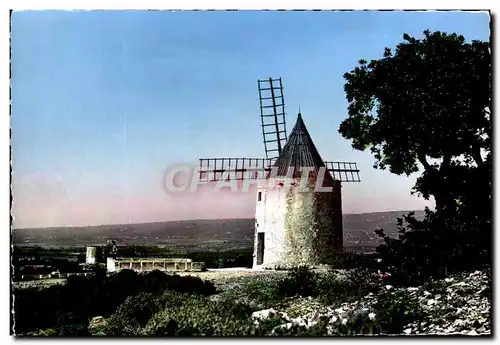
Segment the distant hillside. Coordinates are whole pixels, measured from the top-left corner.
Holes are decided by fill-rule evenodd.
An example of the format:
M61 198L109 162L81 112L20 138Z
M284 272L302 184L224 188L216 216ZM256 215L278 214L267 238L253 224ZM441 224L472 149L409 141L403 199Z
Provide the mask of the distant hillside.
M61 246L68 247L105 244L109 240L116 240L119 244L150 245L175 248L186 248L204 250L234 249L253 246L254 219L228 219L226 220L200 220L167 222L121 225L107 225L69 228L63 227L24 229L16 229L12 231L13 245ZM395 236L397 232L397 218L409 212L407 211L357 214L344 214L344 245L346 249L354 250L371 251L381 242L375 234L373 230L383 227L387 234ZM415 211L418 218L423 217L423 211Z

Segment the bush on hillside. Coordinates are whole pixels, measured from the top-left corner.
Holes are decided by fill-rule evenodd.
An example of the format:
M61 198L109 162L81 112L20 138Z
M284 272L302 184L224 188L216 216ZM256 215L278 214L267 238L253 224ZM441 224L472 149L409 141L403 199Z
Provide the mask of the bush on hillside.
M443 211L435 212L426 209L425 219L421 221L415 219L413 211L402 218L398 219L399 238L390 238L384 234L383 230L376 230L377 234L384 239L384 244L377 248L378 255L382 261L382 269L390 273L390 284L407 286L423 284L431 278L442 278L454 273L483 268L491 263L491 250L485 246L485 238L491 237L491 229L476 229L473 224L468 223L459 213L449 214Z
M138 332L140 328L145 326L149 320L153 315L164 307L163 300L149 293L141 293L135 296L129 296L124 303L119 306L117 310L106 322L107 326L104 331L107 335L118 336L132 336L139 335Z
M87 319L93 316L108 316L115 312L120 305L130 296L135 296L144 292L160 297L164 290L210 295L216 291L213 283L194 277L183 277L176 275L168 275L162 272L154 271L147 274L139 274L134 271L124 270L108 277L97 275L90 277L70 276L64 286L52 286L42 290L35 288L18 290L14 290L15 330L16 334L26 333L37 329L46 329L55 327L60 316L67 313Z
M380 279L375 274L372 269L362 269L345 270L341 275L334 271L329 271L317 276L317 290L316 294L322 302L330 305L353 301L362 297L371 292L377 292L380 287Z
M86 336L91 336L90 332L88 331L89 319L88 317L74 313L64 313L59 316L55 326L55 335L60 336L68 337L72 337L79 336L77 337Z
M313 296L317 294L318 275L311 270L306 266L299 266L294 268L288 273L287 277L282 280L279 285L278 292L282 297L300 296L305 297L309 296Z
M142 335L155 336L237 336L251 335L255 330L251 317L252 310L247 306L225 301L212 301L205 297L197 295L192 295L185 298L180 306L178 305L174 308L168 306L163 310L154 315L145 327L140 331Z
M401 334L404 327L410 323L417 321L423 321L425 317L425 313L417 299L412 297L406 291L394 292L387 292L385 291L378 295L377 302L375 305L375 309L377 312L377 323L380 330L387 334Z
M317 273L305 266L301 266L292 269L285 278L279 282L276 294L282 298L295 296L308 297L317 297L322 301L326 303L338 303L351 301L361 297L371 292L376 292L379 290L381 281L375 270L370 268L362 268L343 271L345 277L341 277L338 273L332 270L321 273Z
M344 252L340 253L333 253L330 257L326 259L326 263L330 266L335 269L344 269L346 270L358 268L373 269L377 267L376 260L376 253L366 253Z

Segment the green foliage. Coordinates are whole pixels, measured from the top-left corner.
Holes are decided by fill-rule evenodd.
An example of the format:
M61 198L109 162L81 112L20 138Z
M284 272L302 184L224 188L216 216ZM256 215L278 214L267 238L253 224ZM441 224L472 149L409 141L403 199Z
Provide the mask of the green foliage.
M274 307L282 303L283 297L279 292L279 284L280 280L273 276L269 275L270 276L258 277L251 276L247 277L239 277L226 280L222 297L227 300L249 304L253 307L262 309Z
M342 273L343 277L339 277L338 273L330 271L318 277L317 290L317 295L323 303L332 304L336 304L354 301L370 293L375 293L379 290L381 281L379 277L373 269L361 268L347 270Z
M349 104L348 108L349 118L341 123L339 131L345 138L352 139L354 149L364 150L369 147L376 159L376 166L382 168L387 167L396 174L408 174L418 171L416 162L424 157L438 158L468 154L474 159L472 149L492 144L489 140L481 139L478 134L478 130L482 133L491 134L491 124L487 117L491 99L491 59L489 42L474 41L467 43L462 35L425 31L423 39L416 39L405 34L404 41L397 46L394 53L389 48L385 49L383 58L369 62L360 59L358 67L343 76L346 80L345 91Z
M141 293L135 296L129 296L125 301L107 321L107 326L104 331L107 335L120 336L135 336L140 328L145 326L151 317L163 307L162 299L148 293Z
M182 304L175 307L167 307L155 315L153 317L145 328L141 330L141 335L168 336L221 336L250 335L255 332L255 328L250 317L252 311L249 307L225 301L212 301L205 297L197 295L191 295L184 298Z
M78 263L84 261L85 254L83 248L45 248L37 246L14 246L12 252L12 262L14 279L19 280L21 275L40 274L48 274L54 271L58 271L62 273L74 272L81 272L81 268Z
M405 325L417 321L418 324L425 319L425 313L417 299L405 292L384 292L378 295L376 306L375 304L377 324L381 331L387 334L401 334Z
M381 333L382 329L379 324L377 320L371 320L366 312L360 313L359 312L353 316L346 324L341 324L339 321L335 326L333 335L345 336L368 335L372 335Z
M61 305L62 286L56 285L44 289L30 288L14 291L14 305L15 323L14 330L15 334L20 334L39 329L43 329L54 328Z
M26 336L45 337L54 337L58 335L58 333L56 329L52 328L48 328L48 329L37 330L37 331L27 333L27 334L20 335L20 337Z
M16 334L24 333L38 329L54 328L61 320L60 316L68 313L86 320L92 316L109 316L130 296L135 296L143 292L159 296L166 290L194 293L202 295L208 295L215 292L214 284L194 277L181 277L177 275L169 275L156 271L145 274L139 274L134 271L124 270L108 277L96 275L91 277L81 277L75 276L69 277L65 285L61 286L54 286L41 290L34 288L14 291L15 302L14 309L16 317L15 330ZM131 300L127 303L140 303L135 300ZM87 320L84 325L89 325ZM75 332L70 330L65 332ZM84 324L80 322L76 324Z
M266 296L266 301L270 301L275 305L284 298L297 296L308 297L318 297L323 303L330 304L349 302L355 300L371 292L376 292L380 289L381 278L374 268L363 267L363 265L359 268L345 270L340 273L331 269L321 272L315 272L306 266L300 266L292 268L285 277L275 283L269 282L262 284L258 281L254 282L253 289L240 289L248 294L260 297L260 301L265 300L261 297ZM366 263L366 267L373 264ZM265 306L271 306L269 303ZM371 258L374 263L376 261Z
M280 296L287 297L298 295L303 297L312 296L317 294L317 287L318 275L312 271L306 266L299 266L294 268L289 272L288 276L281 281L279 285L278 292Z
M12 255L13 275L15 280L19 280L21 274L46 274L50 273L54 270L58 270L62 273L73 273L82 271L79 263L85 262L85 247L69 248L47 248L35 246L15 246ZM248 267L252 267L253 261L253 248L246 248L217 251L186 251L178 250L174 251L164 248L152 246L145 246L127 245L118 247L118 252L120 256L129 257L160 257L183 258L189 258L196 262L204 262L206 268ZM21 272L21 268L27 265L45 265L51 267L40 268L35 272ZM72 262L68 261L68 257L78 258L78 262Z
M328 271L323 274L318 276L317 285L317 294L320 300L326 304L332 304L345 301L346 292L351 292L350 285L346 281L339 278L337 272Z
M256 324L251 317L256 308L247 302L241 303L234 293L209 296L195 282L191 291L175 291L182 283L167 284L170 277L158 271L147 275L140 275L132 271L123 271L115 275L98 287L92 284L95 280L77 277L69 282L70 292L67 296L75 296L78 286L84 298L68 307L64 299L59 299L60 306L55 312L55 322L42 324L39 317L35 327L45 331L35 331L39 335L43 333L62 336L106 335L111 336L323 336L327 334L327 326L330 333L341 335L370 334L400 332L403 324L423 319L418 306L413 299L403 294L384 292L380 293L379 302L374 311L377 315L375 319L370 319L367 312L357 313L345 324L338 320L329 326L328 319L320 319L317 324L308 327L289 324L283 327L287 322L281 315L274 315ZM235 289L241 288L241 294L249 294L252 299L262 298L252 294L263 294L276 305L291 296L315 296L325 303L337 304L359 298L367 293L370 283L363 284L359 277L366 276L366 272L351 273L352 278L345 278L334 271L314 272L302 265L292 270L283 278L274 280L256 279L252 284L236 286ZM103 322L95 322L90 328L89 323L90 316L98 315L96 311L110 310ZM95 294L90 298L84 296L90 288L102 291L103 295ZM112 293L123 297L122 301L115 307L118 300L113 298ZM95 301L108 305L95 309ZM195 280L181 280L187 286ZM59 291L59 296L64 295L64 291ZM21 325L27 321L20 319ZM33 311L40 310L36 306Z
M300 266L291 270L287 276L279 282L276 293L281 298L296 296L309 297L317 297L323 302L329 304L348 302L355 300L371 292L377 292L380 286L380 279L373 269L361 268L349 270L343 272L344 277L339 276L339 273L332 270L320 273L315 272L304 266Z
M491 202L491 137L492 131L490 114L492 81L490 43L477 41L466 42L462 35L425 31L423 39L416 39L405 34L403 43L398 45L394 53L387 47L383 58L369 62L361 60L358 67L344 75L349 117L341 123L339 131L345 138L352 139L353 148L360 150L370 149L376 160L375 167L387 169L396 174L409 174L419 171L419 162L425 171L418 179L413 191L427 198L433 195L438 211L446 207L455 210L466 199L475 199L485 206ZM491 216L491 211L485 210L485 214ZM466 202L470 207L474 203ZM483 150L486 158L482 157Z
M268 333L265 335L269 335L274 330L279 330L277 331L279 332L274 334L279 334L280 329L278 327L286 323L286 321L282 316L278 315L274 315L260 321L258 326L259 332L263 334Z
M434 295L440 294L445 296L447 288L450 284L445 282L444 280L436 280L432 279L434 280L429 280L424 283L421 288L422 290L427 291Z
M371 268L365 268L361 267L356 269L346 270L342 273L345 275L348 282L351 286L358 286L363 287L366 289L374 289L381 284L381 280L380 276L377 271Z
M345 321L340 318L332 319L325 317L320 318L315 325L307 327L296 325L284 328L275 328L273 333L281 335L312 336L324 336L328 334L340 336L366 335L385 334L401 334L404 328L408 324L414 322L418 324L423 321L427 321L427 315L416 298L404 292L398 292L380 291L372 297L376 299L375 305L370 309L358 309L352 315L346 316Z
M330 265L333 269L343 269L366 268L377 268L376 259L376 255L372 253L368 254L351 252L341 252L339 253L332 253L327 259L326 263Z
M176 258L189 258L196 262L204 262L207 268L247 267L252 267L253 261L253 248L245 248L232 250L214 251L208 251L204 252L200 251L191 251L183 252L173 251L163 248L130 245L117 248L121 256L130 257L152 257L156 256Z
M458 216L452 217L447 215L443 212L433 212L427 209L425 219L421 221L415 220L412 213L399 220L399 239L390 238L381 231L377 233L384 238L384 244L377 248L378 255L382 260L384 270L391 273L390 284L395 285L419 285L432 278L444 277L453 273L480 268L491 263L491 252L484 241L488 236L472 229L462 222Z
M256 309L246 303L240 303L234 294L225 295L221 298L214 300L195 294L186 294L171 291L167 291L161 296L148 295L148 299L157 300L148 304L140 300L142 305L164 305L163 309L153 315L144 327L131 316L132 310L141 311L146 309L140 306L132 307L131 302L137 303L137 298L129 298L107 322L109 328L103 331L107 334L114 335L120 334L158 336L230 336L275 335L314 336L326 334L326 323L322 322L312 327L295 326L287 328L277 327L287 322L281 316L275 315L260 322L258 326L254 324L250 314ZM278 280L276 284L267 284L262 280L256 284L247 284L240 286L244 294L250 294L252 300L263 298L258 296L267 285L268 291L263 293L272 301L277 304L285 298L299 295L304 296L322 296L324 301L345 302L353 297L352 282L338 278L336 273L332 271L323 274L314 272L304 266L299 266L291 270L286 277ZM344 333L365 327L371 323L360 324L359 320L343 331ZM367 291L358 288L359 294L358 298ZM148 308L148 316L153 308Z
M71 337L78 336L89 336L88 325L89 321L87 317L73 313L64 313L58 317L55 327L55 335L60 336L67 336Z
M351 139L353 148L360 150L369 149L375 158L375 168L387 169L396 174L411 174L423 169L412 191L428 199L433 196L436 206L434 213L427 209L424 221L417 221L411 213L399 222L399 239L391 239L381 231L376 232L386 241L377 251L395 284L419 284L432 277L440 277L455 271L479 267L491 261L492 219L491 92L491 43L478 41L466 42L463 36L438 32L424 31L424 36L421 40L406 35L394 51L386 47L383 58L369 62L361 60L358 67L344 75L346 96L348 101L348 118L341 123L339 131L344 138Z
M313 326L308 327L302 326L295 324L289 327L280 327L274 328L272 332L266 335L283 336L292 336L309 337L313 337L324 336L327 334L326 327L326 323L322 322L324 323L319 323Z

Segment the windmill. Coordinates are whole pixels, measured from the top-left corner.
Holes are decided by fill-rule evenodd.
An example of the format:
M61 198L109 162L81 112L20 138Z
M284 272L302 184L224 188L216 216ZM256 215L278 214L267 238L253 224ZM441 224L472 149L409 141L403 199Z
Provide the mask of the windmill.
M200 182L205 183L227 179L228 172L234 180L244 180L249 178L249 172L260 169L266 172L266 178L260 181L257 188L256 213L255 217L254 268L271 268L291 266L299 264L324 264L332 254L343 250L343 237L341 184L345 182L360 182L358 166L355 162L323 161L315 146L299 111L296 122L289 136L287 135L285 105L281 78L276 79L270 78L258 81L258 88L262 133L265 152L265 158L242 158L236 157L214 158L204 158L199 160ZM297 186L300 175L300 168L309 167L306 186ZM316 192L319 178L322 187L330 187L330 192ZM292 184L284 189L284 178ZM290 168L294 169L293 175L288 175Z

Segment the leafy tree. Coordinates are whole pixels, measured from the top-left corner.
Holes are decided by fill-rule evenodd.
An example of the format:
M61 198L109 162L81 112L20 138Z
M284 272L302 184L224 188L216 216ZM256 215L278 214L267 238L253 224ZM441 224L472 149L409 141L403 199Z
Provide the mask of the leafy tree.
M358 67L343 76L346 80L345 89L348 102L348 118L341 123L339 131L342 136L352 140L353 148L359 150L370 149L376 160L374 168L388 169L393 173L409 175L419 171L419 162L425 171L413 189L425 197L434 196L437 209L449 205L448 192L454 188L449 184L461 181L450 181L450 176L464 166L482 168L491 174L491 135L492 131L490 115L491 91L492 84L490 43L478 41L466 42L463 36L438 32L424 31L424 39L417 39L405 34L403 43L397 45L395 52L386 47L382 58L368 62L360 59ZM491 179L482 182L491 186Z
M348 102L348 118L341 123L339 131L344 138L351 139L353 148L362 151L369 149L375 159L374 168L385 169L398 175L422 172L412 190L426 199L433 197L436 204L435 213L427 209L425 222L416 221L411 215L405 219L409 225L405 227L400 224L400 241L390 239L382 232L377 233L386 239L386 247L381 251L391 255L400 266L405 262L413 266L426 262L427 268L447 266L452 258L464 257L472 252L478 253L490 247L492 205L491 162L492 129L490 108L492 84L490 43L476 40L468 42L461 35L427 31L421 39L403 35L404 41L396 46L394 51L386 47L382 58L368 62L362 59L355 69L344 75L346 83L344 88ZM416 251L431 251L430 241L434 241L433 249L443 253L438 257L430 258ZM420 277L427 276L428 272L423 268ZM410 257L410 252L418 256L420 261L415 262L416 257ZM406 255L408 260L400 260ZM415 231L420 234L408 234Z

